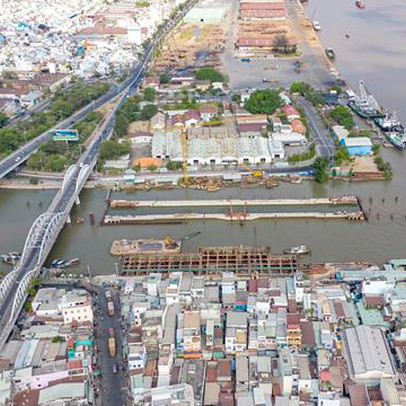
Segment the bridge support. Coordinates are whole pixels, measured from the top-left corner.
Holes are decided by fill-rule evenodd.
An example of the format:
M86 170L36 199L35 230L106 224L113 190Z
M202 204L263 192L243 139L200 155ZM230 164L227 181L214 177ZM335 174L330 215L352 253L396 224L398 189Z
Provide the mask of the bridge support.
M76 198L76 205L80 205L80 202L79 193Z
M16 276L17 274L17 269L14 269L14 270L7 274L4 278L0 285L0 303L2 303L7 295L8 291L13 284Z
M66 219L66 223L69 224L71 224L71 219L70 214L68 214Z

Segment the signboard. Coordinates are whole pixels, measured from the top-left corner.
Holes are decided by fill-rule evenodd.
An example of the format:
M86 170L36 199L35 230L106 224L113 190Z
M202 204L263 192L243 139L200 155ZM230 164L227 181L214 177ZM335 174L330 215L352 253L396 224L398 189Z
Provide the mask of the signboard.
M77 141L79 140L78 131L76 130L56 130L52 132L52 136L54 141Z

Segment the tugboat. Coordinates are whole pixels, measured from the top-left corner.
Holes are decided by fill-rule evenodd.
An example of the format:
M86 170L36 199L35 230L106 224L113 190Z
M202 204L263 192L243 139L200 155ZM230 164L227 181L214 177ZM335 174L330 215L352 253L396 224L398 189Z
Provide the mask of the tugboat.
M397 117L395 112L392 114L386 112L385 116L381 118L375 118L374 121L379 128L383 131L385 131L404 132L404 128L399 121Z
M317 21L313 21L312 24L314 30L317 31L321 31L321 26L319 22Z
M301 245L297 246L294 246L290 248L291 249L285 252L285 253L290 254L303 255L310 254L311 252L311 250L305 245Z
M363 0L356 0L355 5L360 9L364 9L365 7L365 2L364 4Z
M397 149L401 151L403 151L406 147L406 135L405 133L393 132L385 132L385 138Z
M335 60L335 53L333 49L329 47L325 49L325 52L327 56L330 60Z

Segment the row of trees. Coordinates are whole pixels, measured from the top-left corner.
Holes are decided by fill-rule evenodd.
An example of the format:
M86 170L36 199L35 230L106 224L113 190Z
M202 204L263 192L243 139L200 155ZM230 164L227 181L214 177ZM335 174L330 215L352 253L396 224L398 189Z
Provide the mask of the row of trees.
M315 106L324 104L324 101L320 94L310 85L304 82L295 82L291 85L290 92L293 93L298 93L302 96L304 97Z
M105 83L85 84L78 82L69 89L59 90L53 97L50 107L47 111L38 113L33 113L30 119L24 121L16 126L0 128L0 159L6 157L22 145L46 131L55 125L92 101L107 92L109 85Z

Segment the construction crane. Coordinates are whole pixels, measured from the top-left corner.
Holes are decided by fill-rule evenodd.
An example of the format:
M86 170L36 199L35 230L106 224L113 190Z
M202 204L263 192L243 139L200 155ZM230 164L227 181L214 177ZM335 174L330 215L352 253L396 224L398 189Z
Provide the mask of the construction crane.
M188 149L187 136L186 138L187 133L185 128L184 127L182 128L181 137L182 156L183 160L182 165L184 182L185 186L188 186L189 182L188 163Z

